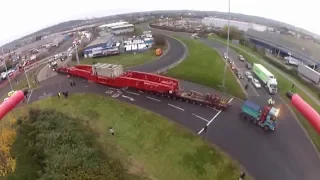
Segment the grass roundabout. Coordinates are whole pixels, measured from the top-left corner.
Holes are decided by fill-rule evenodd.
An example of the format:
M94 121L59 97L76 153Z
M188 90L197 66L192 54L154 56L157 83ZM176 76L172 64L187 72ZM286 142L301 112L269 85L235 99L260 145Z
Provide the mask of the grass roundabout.
M76 179L80 180L99 179L128 179L138 180L142 179L173 180L217 179L224 180L237 179L239 168L230 158L213 147L194 134L163 117L132 105L123 103L111 98L90 94L74 94L67 99L54 97L35 102L31 105L19 108L10 113L1 123L0 146L0 151L7 163L2 163L0 168L2 176L9 180L14 179L34 180L39 179ZM115 130L115 136L110 135L109 126Z

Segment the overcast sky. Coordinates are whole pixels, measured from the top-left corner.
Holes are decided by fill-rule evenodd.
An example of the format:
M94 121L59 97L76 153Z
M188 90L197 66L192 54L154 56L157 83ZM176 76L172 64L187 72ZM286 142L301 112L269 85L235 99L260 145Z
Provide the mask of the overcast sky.
M182 0L184 1L164 0L157 1L151 0L123 0L119 1L109 0L87 0L81 1L77 0L55 0L51 1L31 0L2 0L0 15L1 19L0 38L0 44L6 43L13 40L46 27L65 21L69 20L96 16L96 17L129 12L160 10L177 10L182 9L199 10L228 11L228 0ZM308 30L315 33L320 34L320 24L317 17L320 15L319 8L320 2L313 0L296 1L288 0L231 0L231 12L260 16L288 23Z

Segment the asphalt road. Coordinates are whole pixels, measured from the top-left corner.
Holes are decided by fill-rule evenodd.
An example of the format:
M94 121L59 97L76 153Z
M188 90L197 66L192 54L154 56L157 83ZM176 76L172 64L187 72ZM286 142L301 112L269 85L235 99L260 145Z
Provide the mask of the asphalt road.
M266 134L260 129L240 119L238 115L241 106L243 102L237 99L232 100L232 107L225 112L219 113L215 110L153 96L144 93L111 89L105 86L86 82L87 81L76 79L76 88L71 88L68 81L64 76L58 75L41 82L44 87L34 90L30 95L29 103L46 97L54 95L58 92L67 90L70 92L87 92L98 93L102 95L112 96L119 99L145 108L169 118L187 127L196 133L200 132L204 125L210 123L207 136L210 141L216 144L240 162L253 176L256 180L318 180L320 176L320 162L311 144L302 130L288 110L284 105L279 104L282 108L279 128L277 132ZM197 84L181 81L182 86L187 90L191 90L204 93L209 92L214 93L214 90L208 88ZM268 96L267 97L263 90L256 92L260 95L255 95L249 96L249 98L260 104L264 104ZM175 51L176 47L171 45L170 51ZM231 52L231 57L236 59L234 52ZM163 67L151 67L155 69ZM282 101L276 99L277 103ZM206 136L202 132L201 136ZM164 59L160 59L156 61L161 61ZM165 57L171 58L169 55Z

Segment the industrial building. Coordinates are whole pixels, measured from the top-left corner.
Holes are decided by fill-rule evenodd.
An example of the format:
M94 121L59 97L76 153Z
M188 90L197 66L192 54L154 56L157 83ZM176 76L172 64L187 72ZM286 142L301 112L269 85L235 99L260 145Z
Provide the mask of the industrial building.
M99 26L99 29L102 30L107 31L111 31L111 28L117 26L126 25L130 23L123 21L121 22L119 22L106 24Z
M113 35L109 33L110 34L105 34L105 36L100 37L95 40L85 47L84 52L84 58L93 57L97 54L101 54L103 51L114 48L113 45L115 44L115 40Z
M248 31L249 29L253 29L257 31L265 31L269 28L266 26L254 23L245 22L233 20L230 20L230 26L234 26L238 28L239 30L244 31ZM209 17L204 17L206 18L202 19L202 23L207 26L210 26L219 28L223 28L228 25L228 20L219 18Z
M120 25L111 27L111 30L114 35L116 35L128 33L134 32L134 25L132 24L123 24L125 25Z

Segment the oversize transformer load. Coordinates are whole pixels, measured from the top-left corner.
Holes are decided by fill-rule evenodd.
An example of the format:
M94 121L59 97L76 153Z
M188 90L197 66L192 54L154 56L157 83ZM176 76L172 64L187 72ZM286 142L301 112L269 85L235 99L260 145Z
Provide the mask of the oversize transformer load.
M26 92L20 91L16 91L9 97L0 105L0 119L1 121L3 117L13 109L21 102L24 100Z
M121 65L106 64L102 64L98 63L92 66L92 70L93 74L107 77L112 78L114 78L122 75L123 73L123 69Z
M287 92L286 95L291 101L292 105L304 116L318 133L319 135L320 133L320 116L316 110L315 110L307 103L297 94L293 94L292 92Z
M217 95L205 94L198 93L188 92L183 91L180 87L178 80L172 78L149 73L140 72L136 71L130 71L124 72L121 65L103 64L99 63L91 66L89 65L77 65L73 67L62 67L57 69L57 73L66 74L83 78L96 83L102 84L119 88L130 88L165 97L179 100L196 104L208 106L214 108L218 110L223 110L227 109L230 105L228 100L224 98Z

